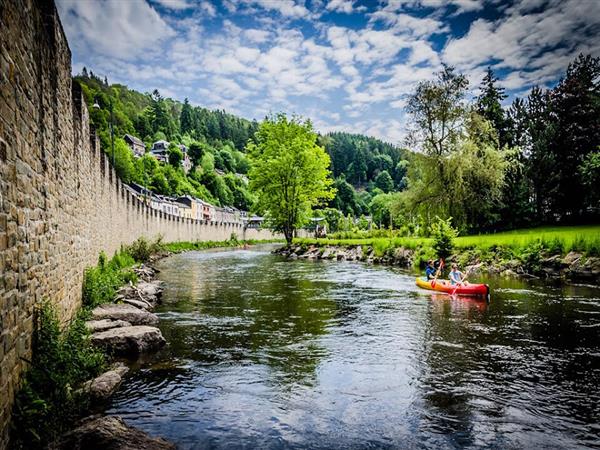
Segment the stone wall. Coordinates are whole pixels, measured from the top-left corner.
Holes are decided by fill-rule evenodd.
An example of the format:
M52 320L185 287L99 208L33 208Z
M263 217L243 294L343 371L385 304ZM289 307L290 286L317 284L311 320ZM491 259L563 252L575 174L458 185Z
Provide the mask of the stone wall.
M235 232L239 238L256 239L273 238L267 230L244 229L240 223L207 223L165 215L149 208L129 194L115 174L89 126L87 109L79 87L71 82L71 54L53 0L0 0L0 156L0 449L7 447L7 429L12 401L22 372L30 356L34 305L45 299L55 302L63 320L70 319L80 306L84 268L95 264L100 250L112 255L122 244L131 242L141 236L153 237L161 233L165 241L226 240Z

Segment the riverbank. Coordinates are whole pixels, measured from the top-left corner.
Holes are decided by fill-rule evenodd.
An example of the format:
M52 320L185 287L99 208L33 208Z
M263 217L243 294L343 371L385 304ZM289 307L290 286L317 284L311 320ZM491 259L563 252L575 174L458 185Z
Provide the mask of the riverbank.
M153 438L125 424L120 418L103 416L102 412L107 402L130 373L130 368L142 356L156 351L167 343L158 327L159 319L152 311L161 301L163 283L155 279L158 271L153 264L175 253L212 248L246 247L263 241L240 241L233 239L222 241L165 243L140 239L130 245L124 247L109 260L102 252L96 266L85 271L81 309L72 323L61 324L51 302L45 302L37 311L34 329L34 354L15 400L11 437L12 448L43 448L49 445L55 448L80 448L86 443L103 442L102 448L175 448L172 444L160 439Z
M600 259L593 246L583 241L592 251L588 252L572 250L565 252L566 246L557 239L553 240L531 239L521 244L511 240L510 245L502 244L501 238L494 245L488 236L484 238L490 245L466 245L462 247L457 246L447 261L457 262L464 272L470 276L485 273L514 277L539 278L586 283L600 285ZM426 261L435 257L431 239L401 238L368 238L366 239L297 239L291 247L283 247L276 252L290 258L319 259L361 261L368 263L394 265L417 270L424 268Z

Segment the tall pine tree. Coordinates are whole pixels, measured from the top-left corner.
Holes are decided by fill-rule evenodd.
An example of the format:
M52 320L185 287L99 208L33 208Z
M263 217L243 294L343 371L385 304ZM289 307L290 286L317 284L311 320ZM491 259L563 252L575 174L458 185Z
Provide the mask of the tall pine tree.
M180 116L180 126L181 134L188 134L192 135L194 128L193 112L190 104L188 98L185 98L182 108Z
M498 134L500 147L503 147L507 142L507 127L506 114L502 107L501 102L507 98L504 88L497 86L498 79L489 66L480 87L481 93L477 100L477 109L480 115L492 123Z

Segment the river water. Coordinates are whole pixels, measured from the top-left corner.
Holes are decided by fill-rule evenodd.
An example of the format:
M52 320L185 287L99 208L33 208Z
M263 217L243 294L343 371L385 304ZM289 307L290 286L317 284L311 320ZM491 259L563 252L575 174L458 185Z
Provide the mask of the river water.
M600 288L579 286L554 287L516 280L488 279L492 289L491 303L428 293L415 287L413 274L399 269L348 262L286 260L270 254L268 246L247 250L191 252L170 257L160 262L160 278L167 282L163 305L157 310L168 346L128 378L110 404L109 413L120 415L130 424L174 442L181 448L316 448L600 448Z

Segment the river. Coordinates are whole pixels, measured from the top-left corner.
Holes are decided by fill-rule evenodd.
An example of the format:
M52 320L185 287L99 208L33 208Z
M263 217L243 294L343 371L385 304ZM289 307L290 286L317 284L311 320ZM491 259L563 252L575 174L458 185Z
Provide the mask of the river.
M287 260L269 253L269 246L244 250L225 250L183 253L160 261L160 278L167 283L162 306L157 310L168 345L126 380L110 404L108 413L120 415L130 424L174 442L181 448L258 448L265 449L302 448L599 448L600 440L600 289L582 286L552 286L520 280L487 279L492 289L491 303L428 293L415 287L414 274L395 268L347 262Z

